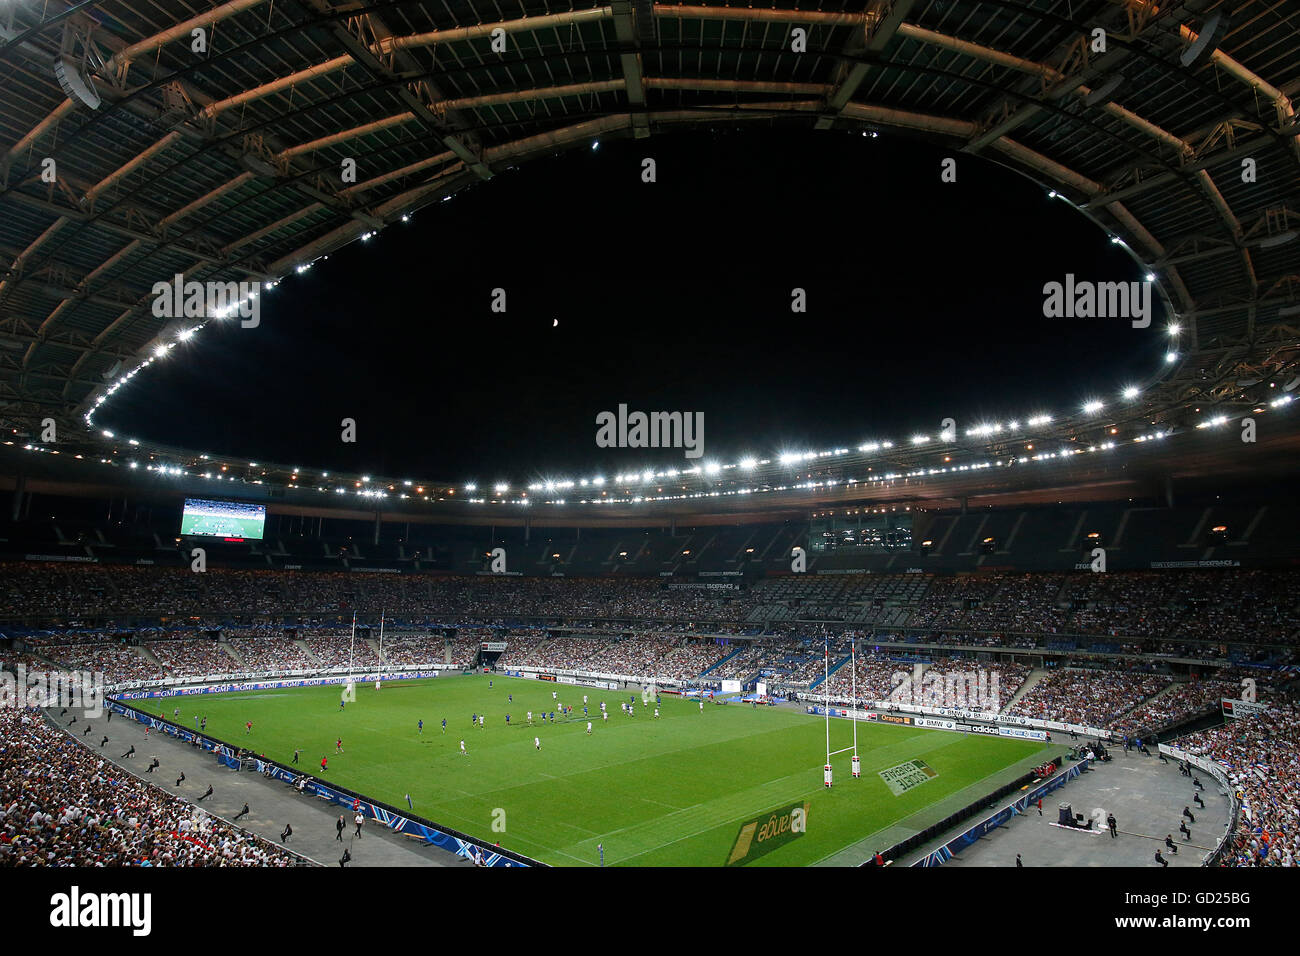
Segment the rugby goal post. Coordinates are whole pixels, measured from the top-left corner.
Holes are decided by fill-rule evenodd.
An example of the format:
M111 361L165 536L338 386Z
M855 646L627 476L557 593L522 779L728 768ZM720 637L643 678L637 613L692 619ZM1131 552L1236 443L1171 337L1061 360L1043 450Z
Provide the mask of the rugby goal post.
M829 666L829 638L824 646L824 711L826 726L826 758L824 768L824 787L831 788L833 778L832 757L847 752L851 753L851 771L853 778L860 778L861 774L857 732L856 664L856 639L850 639L851 655L851 706L849 712L852 725L853 741L852 746L832 751L830 744Z

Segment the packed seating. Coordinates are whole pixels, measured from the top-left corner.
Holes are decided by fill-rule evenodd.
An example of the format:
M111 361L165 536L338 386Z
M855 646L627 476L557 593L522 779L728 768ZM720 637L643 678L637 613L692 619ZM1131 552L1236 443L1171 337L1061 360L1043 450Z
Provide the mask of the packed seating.
M1170 684L1170 676L1150 673L1094 669L1064 668L1049 673L1026 693L1008 712L1012 715L1080 724L1098 728L1107 727Z
M138 648L119 645L78 645L45 647L44 652L65 669L103 674L107 684L158 680L167 676L164 669L144 656Z
M574 668L588 669L585 662L601 649L604 643L601 639L569 635L554 638L542 643L526 655L522 654L512 659L514 666L547 669Z
M264 672L304 670L318 666L316 661L294 640L284 636L235 637L230 640L230 647L244 664L236 670L252 672Z
M398 634L385 635L381 648L382 654L380 663L384 666L413 666L445 663L446 639L442 634L413 636Z
M1242 688L1238 681L1217 679L1178 682L1161 694L1144 702L1118 720L1112 722L1111 729L1129 736L1143 735L1173 727L1199 714L1219 710L1221 699L1238 697Z
M170 677L197 677L205 675L231 673L241 669L237 661L214 640L172 640L151 642L144 645L161 663L165 674Z
M1300 738L1300 708L1292 697L1271 701L1267 711L1184 737L1174 743L1181 749L1213 760L1223 767L1242 805L1236 832L1231 837L1225 864L1231 866L1294 866L1300 855Z
M999 711L1015 694L1031 672L1026 665L1008 663L992 664L965 658L942 657L926 661L910 661L858 654L855 669L853 658L835 670L828 679L810 691L814 696L826 695L833 699L871 703L901 703L913 705Z
M288 866L302 862L286 850L215 818L183 800L140 781L45 722L37 712L12 708L0 710L0 866L19 865L92 867L109 866Z
M598 629L609 621L643 630L697 634L807 632L823 621L896 632L902 628L952 634L997 633L1004 644L1014 635L1095 635L1105 638L1161 638L1191 649L1197 659L1213 659L1223 644L1300 645L1300 614L1295 597L1300 571L1210 570L1046 573L984 572L942 576L926 574L788 575L759 581L750 589L667 588L657 577L560 578L258 570L212 568L200 575L181 567L35 562L0 562L0 618L43 626L55 619L66 633L84 621L198 616L217 626L233 617L240 627L260 626L250 620L280 615L287 626L306 616L317 626L340 626L355 612L407 625L500 626L537 621ZM99 644L113 632L101 627Z
M299 637L319 666L326 668L357 668L374 669L380 664L377 654L368 641L361 637L354 637L349 629L327 630L308 629L299 633Z

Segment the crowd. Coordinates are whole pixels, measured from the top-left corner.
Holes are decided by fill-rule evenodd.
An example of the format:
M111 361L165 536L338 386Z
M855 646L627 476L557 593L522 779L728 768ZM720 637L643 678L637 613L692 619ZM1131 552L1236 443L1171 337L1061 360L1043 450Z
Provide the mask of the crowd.
M117 645L76 645L42 647L42 652L67 670L86 671L104 674L106 683L115 683L158 680L168 676L164 668L146 657L136 647Z
M284 636L282 631L277 635L235 637L230 640L230 648L243 665L237 670L260 672L303 670L316 666L316 661L294 640Z
M396 634L385 636L381 646L381 665L386 666L415 666L444 663L447 640L442 634L432 635L412 636Z
M301 861L285 850L211 816L195 806L135 778L45 722L39 712L7 708L0 711L0 865L77 866L291 866Z
M144 645L158 660L167 676L191 676L230 673L243 669L238 661L215 640L171 640L151 642Z
M298 637L305 645L318 666L326 668L344 668L348 667L370 669L378 668L379 663L378 655L368 640L358 636L354 638L350 629L328 630L311 630L300 631Z
M1218 679L1204 679L1176 683L1163 693L1142 703L1111 724L1111 730L1130 736L1143 736L1183 722L1198 714L1219 710L1221 699L1239 697L1243 689L1238 681Z
M1008 712L1013 715L1081 724L1097 728L1105 728L1169 685L1171 679L1166 675L1111 670L1063 668L1049 673L1030 689Z
M167 616L201 618L221 628L258 626L246 623L259 616L312 617L322 626L343 624L355 610L373 618L380 610L395 624L504 625L532 618L576 627L614 621L643 630L713 633L808 631L819 620L867 626L875 630L918 629L951 634L982 632L1003 635L1088 635L1173 641L1204 660L1224 655L1213 648L1236 643L1300 645L1300 615L1295 598L1300 571L1217 570L1042 573L985 572L954 575L791 575L761 580L749 589L671 588L655 577L512 577L421 574L363 574L344 572L210 569L202 575L177 567L5 561L0 564L0 605L4 619L36 623L58 618L66 635L78 621Z
M511 666L547 669L576 668L587 670L586 661L603 647L604 641L598 638L569 635L553 638L538 645L527 655L519 654L511 657Z
M1293 699L1273 701L1267 712L1229 722L1178 740L1175 745L1187 751L1213 760L1225 768L1229 780L1242 806L1236 832L1231 836L1225 863L1232 866L1294 866L1300 854L1300 748L1295 744L1300 737L1300 709Z
M1028 677L1031 669L1025 665L1010 663L993 664L964 658L940 657L929 661L913 663L871 655L858 655L831 674L830 678L810 691L813 697L825 695L832 699L853 700L867 704L899 703L919 706L946 707L997 712L1004 708Z

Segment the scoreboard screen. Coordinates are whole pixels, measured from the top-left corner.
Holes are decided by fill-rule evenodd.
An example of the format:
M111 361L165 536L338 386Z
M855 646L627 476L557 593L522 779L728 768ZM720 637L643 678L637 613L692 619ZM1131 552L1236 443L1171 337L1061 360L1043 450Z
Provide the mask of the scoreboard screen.
M209 536L261 540L266 516L266 506L239 502L198 499L185 499L181 530L181 535Z
M507 647L507 642L481 642L481 650L484 652L493 652L498 653L506 651Z

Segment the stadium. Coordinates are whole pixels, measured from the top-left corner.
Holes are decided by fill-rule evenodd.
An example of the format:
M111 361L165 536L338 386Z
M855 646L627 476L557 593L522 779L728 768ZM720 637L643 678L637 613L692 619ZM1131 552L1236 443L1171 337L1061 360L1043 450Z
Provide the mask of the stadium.
M1300 384L1300 11L1285 3L904 0L757 5L364 2L11 3L0 9L0 678L0 863L7 867L156 868L795 868L913 869L1136 868L1160 875L1294 866L1300 849L1296 679L1300 616L1297 388Z

